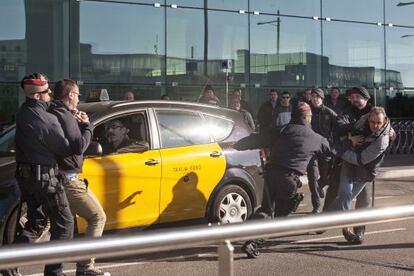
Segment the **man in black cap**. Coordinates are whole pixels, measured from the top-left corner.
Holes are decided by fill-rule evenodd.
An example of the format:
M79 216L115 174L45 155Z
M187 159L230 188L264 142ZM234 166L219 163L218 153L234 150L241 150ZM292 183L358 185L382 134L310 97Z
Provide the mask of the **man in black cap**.
M73 219L67 198L61 183L58 179L57 158L72 155L73 151L56 117L46 111L49 105L50 97L50 91L47 78L42 74L35 73L26 77L21 81L21 86L24 90L26 98L17 115L16 122L16 133L15 137L17 170L16 175L22 194L22 198L27 204L27 222L22 236L17 239L16 243L31 240L39 218L39 207L51 221L51 240L71 239L73 235ZM59 263L46 265L44 271L44 275L64 275L62 270L63 266Z
M312 88L311 93L311 101L312 119L311 126L314 131L327 139L331 146L333 142L333 134L334 124L336 121L337 114L331 109L327 107L323 104L324 96L325 98L324 91L320 88ZM331 154L327 155L319 156L316 155L312 157L307 169L308 183L311 194L312 205L313 207L312 213L320 213L321 202L320 198L324 196L323 187L328 184L327 177L331 158Z
M334 139L337 140L344 136L348 137L354 145L359 146L363 145L364 138L355 127L355 123L364 115L369 113L373 107L369 103L370 96L368 90L362 86L360 87L352 87L349 91L349 97L352 105L344 111L342 115L337 117L337 122L335 126ZM324 205L324 211L334 201L338 193L339 181L340 160L336 161L335 169L336 173L331 174L338 176L335 180L330 182L329 188L328 188ZM370 205L368 192L366 186L357 197L355 208L366 208ZM354 234L358 237L364 237L365 226L358 226L354 228L354 233L350 233L348 229L344 229L344 234L345 238L350 237L355 240Z
M291 122L275 133L271 139L265 137L252 135L243 139L236 143L235 148L239 150L273 145L270 157L270 161L267 168L267 186L271 204L274 204L274 216L280 217L287 216L296 209L303 198L303 193L298 193L297 190L301 185L299 177L306 174L306 169L309 162L313 155L318 154L328 154L330 151L329 143L326 139L312 130L310 125L312 118L311 108L308 104L301 102L293 109ZM253 258L257 257L259 253L257 249L258 245L256 241L247 241L241 249L247 254L249 258Z

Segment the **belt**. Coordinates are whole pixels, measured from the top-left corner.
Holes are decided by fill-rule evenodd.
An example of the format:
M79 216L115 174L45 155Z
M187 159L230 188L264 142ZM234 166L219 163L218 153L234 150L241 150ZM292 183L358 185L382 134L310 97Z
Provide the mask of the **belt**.
M16 174L21 177L27 178L34 177L38 180L41 180L43 174L46 174L52 177L53 177L57 175L58 169L57 165L53 166L46 165L34 164L18 163L17 166L17 170Z
M76 173L60 173L60 175L62 179L64 184L68 183L73 180L77 178L78 176L78 174Z

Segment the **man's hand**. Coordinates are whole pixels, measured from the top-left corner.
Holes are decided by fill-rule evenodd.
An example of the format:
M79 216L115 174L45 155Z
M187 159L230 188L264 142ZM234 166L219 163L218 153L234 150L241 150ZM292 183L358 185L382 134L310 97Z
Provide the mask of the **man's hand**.
M364 141L364 136L360 135L354 135L356 136L349 135L348 137L351 142L351 143L353 147L357 147L362 145Z
M74 114L75 119L80 123L88 123L90 122L89 119L88 115L85 112L81 111L76 111Z

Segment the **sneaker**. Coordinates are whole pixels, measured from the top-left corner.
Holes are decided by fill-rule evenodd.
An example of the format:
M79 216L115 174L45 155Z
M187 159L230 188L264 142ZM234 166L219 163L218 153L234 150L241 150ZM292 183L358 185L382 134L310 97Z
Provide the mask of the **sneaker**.
M246 253L248 258L257 258L259 255L260 254L258 250L257 249L256 243L253 241L246 241L244 245L242 246L241 250L245 253Z
M108 272L104 272L97 268L91 268L93 269L81 270L82 271L77 270L76 272L76 276L93 276L97 275L108 276L112 275Z

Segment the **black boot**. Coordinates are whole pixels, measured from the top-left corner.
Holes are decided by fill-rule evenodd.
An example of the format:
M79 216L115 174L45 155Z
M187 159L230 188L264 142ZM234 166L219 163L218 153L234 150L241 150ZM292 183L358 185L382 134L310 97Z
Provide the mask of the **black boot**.
M257 248L258 247L256 242L253 240L249 240L251 241L246 241L244 245L242 246L241 250L245 253L246 253L248 258L257 258L259 255L260 254Z
M365 228L365 226L356 226L355 228L354 226L355 239L353 243L356 244L362 244L364 240Z
M356 239L356 235L353 233L351 228L343 228L342 231L344 237L348 242L353 243Z

